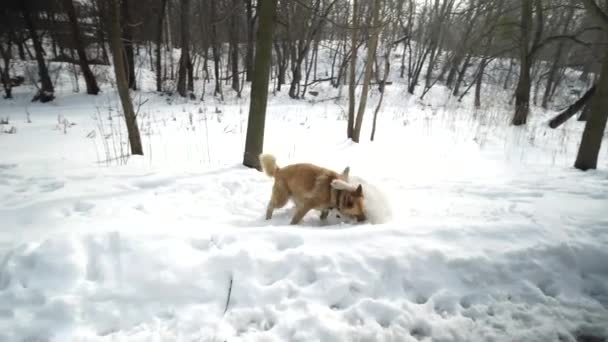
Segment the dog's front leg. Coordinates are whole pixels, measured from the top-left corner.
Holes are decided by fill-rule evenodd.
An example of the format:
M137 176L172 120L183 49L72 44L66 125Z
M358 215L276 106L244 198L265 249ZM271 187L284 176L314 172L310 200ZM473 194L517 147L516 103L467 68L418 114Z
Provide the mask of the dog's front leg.
M269 203L267 207L266 216L266 220L270 220L272 217L273 212L274 208L274 207L271 200Z
M306 214L308 211L312 209L309 205L299 205L301 206L296 206L296 211L292 219L290 224L293 225L298 224Z

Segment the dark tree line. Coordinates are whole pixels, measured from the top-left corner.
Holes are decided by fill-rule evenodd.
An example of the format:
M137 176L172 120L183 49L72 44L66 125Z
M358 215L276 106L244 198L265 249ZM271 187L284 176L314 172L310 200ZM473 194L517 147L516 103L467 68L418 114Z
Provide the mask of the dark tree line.
M370 90L377 86L381 93L393 80L389 75L389 69L396 70L408 93L422 98L439 83L450 89L451 94L461 100L469 91L474 93L474 107L481 107L483 87L500 86L513 95L511 124L518 126L527 124L532 106L557 109L564 103L555 96L566 87L567 74L573 70L580 72L581 94L593 87L594 91L574 108L586 113L587 122L576 164L581 169L595 168L605 126L605 93L608 32L606 23L608 0L292 0L272 1L272 29L268 34L271 49L262 54L268 61L269 82L255 81L260 77L257 56L263 27L260 21L266 1L257 0L94 0L86 2L67 0L5 0L0 6L0 77L6 98L11 98L13 86L19 83L13 67L17 60L30 61L37 66L37 92L33 99L43 102L52 101L56 96L50 68L57 61L75 64L86 83L87 93L96 94L101 90L91 64L119 65L112 53L120 51L127 89L138 90L138 71L145 67L155 72L157 92L175 92L184 97L204 99L207 88L214 90L209 94L223 101L225 90L240 96L245 83L267 84L275 91L285 91L294 100L307 98L309 85L321 82L348 89L347 136L355 141L360 140ZM257 100L259 89L252 88L252 107L265 108ZM372 118L374 126L381 107L377 102ZM263 130L263 123L258 125L250 120L250 126ZM119 42L114 41L118 23Z

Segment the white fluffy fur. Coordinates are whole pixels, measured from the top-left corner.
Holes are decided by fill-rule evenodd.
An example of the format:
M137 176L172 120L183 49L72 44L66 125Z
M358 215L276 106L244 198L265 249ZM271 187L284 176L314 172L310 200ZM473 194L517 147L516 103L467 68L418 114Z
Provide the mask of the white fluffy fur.
M383 192L378 188L358 177L350 176L348 182L338 179L332 181L331 185L335 190L355 191L358 186L361 185L363 190L363 197L365 205L365 214L369 222L373 224L380 224L388 222L392 217L392 211L389 203Z
M354 185L342 180L338 179L334 179L331 183L331 187L337 190L354 191L356 190L358 185Z
M348 185L355 188L360 184L362 185L364 202L365 204L365 214L368 220L372 224L381 224L390 221L392 217L392 212L389 201L383 192L377 187L367 182L361 178L353 176L350 176Z

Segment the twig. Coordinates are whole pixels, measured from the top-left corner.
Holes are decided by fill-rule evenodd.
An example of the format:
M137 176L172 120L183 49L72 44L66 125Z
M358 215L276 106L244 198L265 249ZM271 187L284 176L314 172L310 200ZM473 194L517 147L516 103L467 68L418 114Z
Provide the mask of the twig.
M227 300L226 298L225 308L223 312L223 315L225 315L228 309L230 303L231 297L232 288L233 282L233 276L231 273L230 279L228 291Z

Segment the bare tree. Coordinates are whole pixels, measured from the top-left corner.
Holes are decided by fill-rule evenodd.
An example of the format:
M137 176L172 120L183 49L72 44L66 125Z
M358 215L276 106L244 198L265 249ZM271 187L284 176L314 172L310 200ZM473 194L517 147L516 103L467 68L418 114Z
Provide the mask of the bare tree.
M354 134L355 120L355 106L356 104L355 93L357 81L356 75L358 46L359 16L359 5L358 0L352 0L352 24L351 43L350 60L348 97L349 101L347 128L347 138L353 139Z
M135 61L133 43L133 37L132 28L133 24L131 18L129 5L131 0L121 0L122 8L121 12L122 16L121 18L123 23L122 28L124 49L126 54L126 58L125 67L127 71L129 88L137 90L135 67Z
M231 86L233 90L237 92L237 96L240 97L239 74L239 35L239 0L232 0L232 12L229 23L229 48L231 64L231 79L232 83Z
M111 41L114 69L118 91L122 106L126 123L131 150L131 153L135 155L143 155L143 151L138 124L130 96L125 63L123 55L124 51L124 47L121 41L122 34L120 24L120 0L109 0L111 15Z
M87 56L85 51L85 47L82 41L76 13L72 0L63 0L64 9L68 15L69 21L71 27L73 42L78 55L78 61L86 83L87 90L87 94L97 95L100 89L97 84L95 77L90 69Z
M160 6L157 21L156 44L156 89L158 92L162 91L162 60L161 56L162 42L163 22L167 5L167 0L160 0Z
M183 97L187 97L187 80L189 69L191 69L191 64L189 50L189 32L190 28L188 18L189 20L190 0L181 0L181 6L180 10L181 16L180 24L181 30L180 32L181 36L181 54L179 62L179 66L177 86L177 92Z
M273 18L276 8L277 0L267 0L260 2L259 15L259 25L257 35L254 73L252 83L250 104L245 149L243 163L245 166L260 169L258 155L263 152L264 131L270 69L272 57L272 41L274 21Z
M353 132L352 140L355 142L359 142L363 118L366 107L369 89L371 81L373 61L374 61L381 27L379 20L379 15L381 4L381 0L374 0L373 4L370 31L371 31L369 41L366 61L363 80L361 95Z
M36 13L30 9L30 0L19 1L20 5L20 9L34 46L36 60L38 65L38 71L41 83L41 87L38 92L34 97L32 101L50 102L55 98L54 93L54 89L44 58L44 52L33 17Z
M597 162L608 117L608 87L608 52L606 52L603 59L599 79L596 87L596 91L591 100L591 107L589 117L586 123L576 160L575 167L582 170L595 169L597 166ZM593 0L581 0L586 10L602 28L605 34L608 34L608 13L604 12Z

